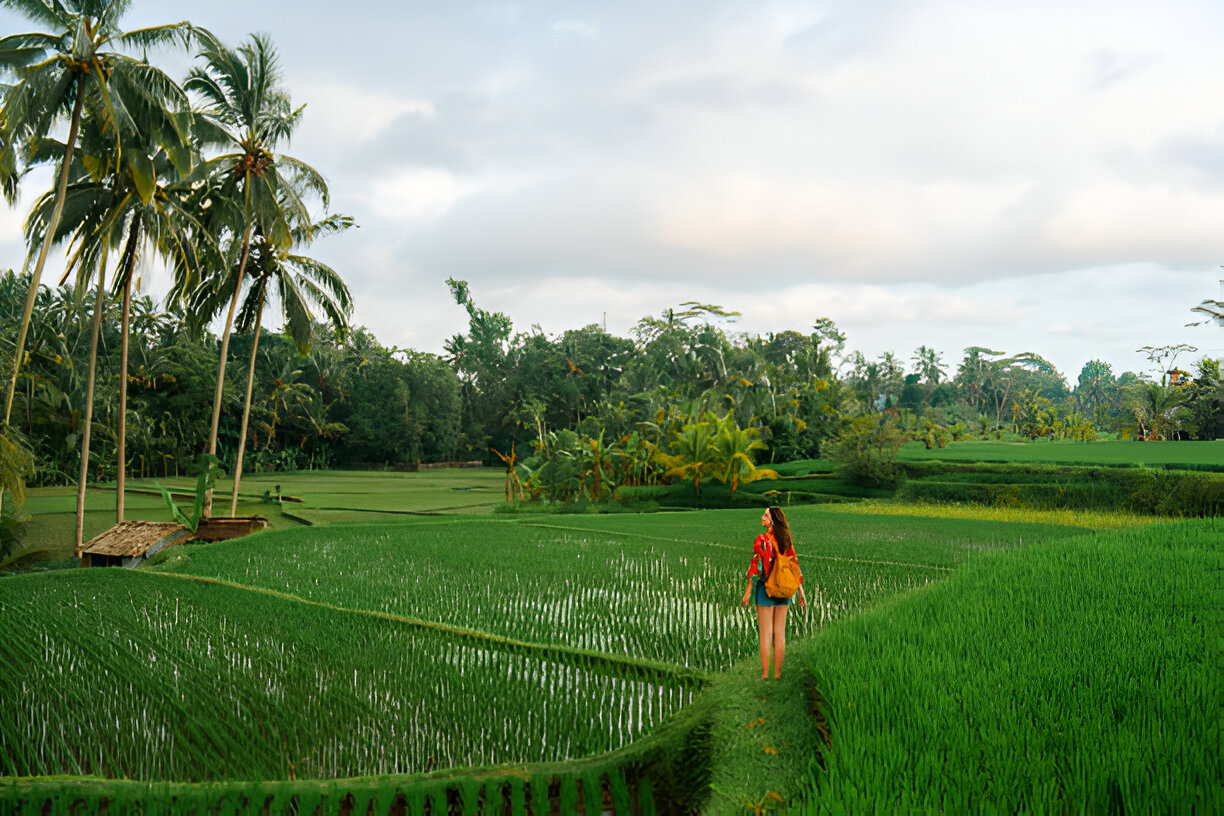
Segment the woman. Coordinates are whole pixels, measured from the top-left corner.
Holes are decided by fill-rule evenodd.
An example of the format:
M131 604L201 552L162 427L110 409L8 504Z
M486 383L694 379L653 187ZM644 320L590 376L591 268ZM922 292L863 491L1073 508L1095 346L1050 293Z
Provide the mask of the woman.
M755 596L759 628L759 644L762 669L762 679L768 679L769 654L772 643L774 658L774 678L779 679L785 652L785 627L787 608L795 598L779 599L770 597L765 591L765 582L777 553L790 554L795 554L787 520L781 508L774 506L768 508L761 517L761 523L767 530L754 541L754 553L747 575L748 583L743 596L743 604L747 605L753 592L753 579L756 575ZM800 606L807 606L801 576L798 595Z

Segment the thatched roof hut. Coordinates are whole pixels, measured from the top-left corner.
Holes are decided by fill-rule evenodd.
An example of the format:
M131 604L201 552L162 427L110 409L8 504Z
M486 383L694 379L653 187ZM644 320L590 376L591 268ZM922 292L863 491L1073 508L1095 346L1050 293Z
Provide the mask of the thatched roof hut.
M83 566L114 566L135 567L165 548L192 540L217 541L240 537L268 527L267 519L261 517L217 518L202 519L194 533L183 525L173 522L123 521L87 542L79 553Z
M176 522L156 522L131 520L122 522L95 537L83 545L80 554L83 566L117 566L134 567L166 547L176 545L193 537L190 530Z

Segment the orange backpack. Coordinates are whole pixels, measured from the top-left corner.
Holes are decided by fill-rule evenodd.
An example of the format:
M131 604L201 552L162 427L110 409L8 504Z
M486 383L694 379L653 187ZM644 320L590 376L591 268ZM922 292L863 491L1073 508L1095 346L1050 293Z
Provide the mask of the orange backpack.
M800 584L801 576L793 548L789 554L782 554L775 545L775 556L772 568L766 578L765 585L766 594L772 598L782 600L791 598L798 590Z

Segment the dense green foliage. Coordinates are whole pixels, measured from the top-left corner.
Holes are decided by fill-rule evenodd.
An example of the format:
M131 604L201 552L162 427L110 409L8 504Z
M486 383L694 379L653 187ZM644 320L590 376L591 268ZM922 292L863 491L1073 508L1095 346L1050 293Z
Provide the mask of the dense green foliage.
M368 333L360 330L341 340L321 330L305 354L289 336L264 333L260 341L246 459L248 471L299 469L353 464L395 464L454 456L459 424L458 379L436 355L395 353L380 346ZM193 339L183 317L158 312L150 300L138 298L129 342L127 455L129 472L135 476L164 476L182 472L205 445L209 423L208 406L215 380L216 338ZM38 458L32 484L66 484L79 458L80 408L93 298L65 288L45 291L37 302L14 419ZM90 477L108 481L115 477L116 421L120 347L118 305L110 305L105 319L95 405L93 444L97 464ZM227 409L222 415L220 434L222 459L232 467L242 409L237 383L244 383L253 336L237 335L230 347ZM0 324L12 330L26 281L11 274L0 278Z
M1219 628L1218 581L1224 532L1212 521L1151 526L1140 530L1059 541L975 558L944 583L898 598L824 633L809 656L832 737L813 774L809 812L928 811L961 812L1030 812L1168 810L1215 812L1221 803Z
M572 497L591 493L592 441L610 452L601 466L611 473L618 457L651 464L652 474L629 470L617 483L648 483L687 462L666 463L651 454L676 455L685 425L720 418L758 439L763 449L751 455L757 464L816 455L826 442L878 407L861 396L871 388L885 388L885 405L899 405L890 424L903 439L924 439L937 432L942 442L1024 432L1006 410L996 418L976 413L995 379L1008 393L1022 385L1077 399L1053 373L1034 372L1017 362L996 371L985 385L971 378L967 367L956 379L928 388L933 404L901 405L869 364L854 366L827 335L787 332L767 338L731 338L702 312L641 321L632 340L617 338L592 326L557 337L512 333L510 320L477 310L468 333L452 340L449 358L383 347L362 329L342 340L318 330L305 354L288 336L264 333L259 346L248 448L248 471L488 458L517 446L519 463L538 456L519 477L528 485L536 472L546 494ZM174 473L202 447L214 377L209 362L216 354L216 338L192 339L183 314L137 299L131 337L128 468L134 475ZM65 483L74 471L92 294L43 289L34 312L27 363L14 417L39 458L35 484ZM105 317L95 416L96 478L113 478L118 364L117 306ZM1204 415L1192 434L1212 435L1218 384L1207 364L1202 378L1178 389ZM1000 454L983 441L980 455L959 444L903 449L901 458L962 455L985 459L1055 455L1015 446ZM0 281L0 325L13 327L27 281L10 274ZM242 408L236 390L225 403L220 432L222 459L235 451ZM242 382L252 336L237 334L233 342L227 383ZM1157 453L1152 448L1114 453L1111 442L1106 456L1180 462L1200 453ZM895 475L884 462L864 469L867 480L887 481ZM1120 395L1115 410L1123 425L1137 422ZM668 479L693 478L678 471Z
M1219 516L1224 509L1224 474L1145 468L1050 466L1006 466L969 465L958 468L944 466L935 468L939 472L908 480L896 495L905 500L944 502L967 502L998 506L1020 506L1042 509L1115 510L1174 517ZM931 468L916 466L912 469L920 473Z

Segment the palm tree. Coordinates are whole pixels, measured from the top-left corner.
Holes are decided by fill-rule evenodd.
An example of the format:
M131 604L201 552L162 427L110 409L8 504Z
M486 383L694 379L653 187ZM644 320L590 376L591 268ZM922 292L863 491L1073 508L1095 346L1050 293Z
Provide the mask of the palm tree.
M1141 435L1149 439L1163 439L1168 425L1176 425L1175 410L1185 404L1191 394L1188 390L1175 386L1167 386L1154 382L1140 382L1131 387L1128 394L1128 400L1138 422Z
M229 341L243 284L253 236L258 226L262 239L275 247L288 248L293 244L292 225L311 223L302 195L313 191L327 208L328 200L327 186L316 170L292 157L272 153L279 141L288 138L299 120L303 108L292 109L288 94L279 87L280 73L274 49L267 38L257 35L234 51L210 36L204 37L200 56L206 64L190 71L185 87L204 101L204 107L198 114L205 127L200 131L206 146L221 146L229 151L208 161L202 170L210 183L208 200L214 203L215 229L227 231L238 247L236 268L221 343L218 372L208 446L210 454L215 456ZM204 514L211 514L212 490L207 491Z
M263 314L274 290L281 306L285 329L303 354L309 351L315 326L312 305L321 310L335 333L342 334L347 328L352 309L351 293L335 270L318 260L289 252L270 241L260 230L253 239L247 266L249 286L235 325L238 331L253 333L244 406L233 478L231 515L236 514L255 375L255 366ZM341 232L355 226L350 216L333 215L316 222L293 228L293 246L308 246L320 237ZM234 282L231 278L202 289L203 301L198 307L205 314L219 312L218 298L229 299Z
M934 349L921 344L910 359L914 364L914 373L918 374L921 380L931 385L938 385L946 375L941 355Z
M49 33L23 33L0 38L0 71L14 75L18 82L6 88L0 110L7 133L5 144L21 146L26 165L43 155L41 143L65 113L69 118L69 129L56 186L55 203L43 232L49 236L57 235L69 178L69 172L86 102L92 99L98 116L111 126L116 139L129 100L142 99L162 105L182 98L182 91L166 74L148 64L106 49L132 47L146 49L179 40L186 45L194 29L186 22L123 32L118 23L132 0L0 0L32 21L52 29ZM11 376L6 396L3 425L8 425L32 311L51 242L45 241L34 268L15 347Z
M128 365L131 325L132 290L142 258L150 248L175 270L181 288L195 279L202 263L198 245L191 235L200 232L190 197L185 195L192 159L185 125L187 116L175 116L164 120L180 126L168 130L136 131L132 148L122 155L136 159L123 161L111 214L113 223L127 229L115 283L122 292L120 379L118 406L116 522L123 522L126 473L126 449Z
M125 116L118 119L121 151L109 153L111 126L89 106L80 131L81 154L91 160L72 163L76 179L58 204L69 216L60 220L60 240L71 232L76 250L70 255L64 278L76 271L79 286L96 270L97 280L86 391L77 506L77 550L82 544L84 498L90 450L98 338L105 307L105 270L111 249L123 245L119 281L124 294L123 333L118 419L118 484L115 519L122 522L126 465L125 442L127 332L131 282L142 239L142 225L149 224L165 251L179 266L191 266L190 244L184 240L177 221L187 216L176 207L177 197L169 194L156 182L173 157L183 170L190 166L183 118L160 107L152 110L148 100L135 99L125 110L125 114L141 116L139 123ZM31 247L53 243L35 231L50 224L46 212L57 204L49 193L37 203L29 223Z
M665 475L678 477L692 482L696 493L700 496L702 483L705 477L712 475L716 472L717 464L714 460L716 453L713 448L713 435L710 423L704 420L700 420L685 425L678 431L672 433L669 448L671 453L659 453L658 458L667 469Z
M16 204L19 178L17 150L7 125L7 118L2 106L0 109L0 195L11 205ZM0 100L6 94L9 86L0 84Z
M714 458L717 464L716 478L725 483L729 483L732 493L736 492L740 483L746 483L767 478L776 479L780 476L775 470L756 467L752 455L754 451L769 449L759 438L760 430L755 427L740 428L730 414L720 419L715 418L716 431L713 441Z

